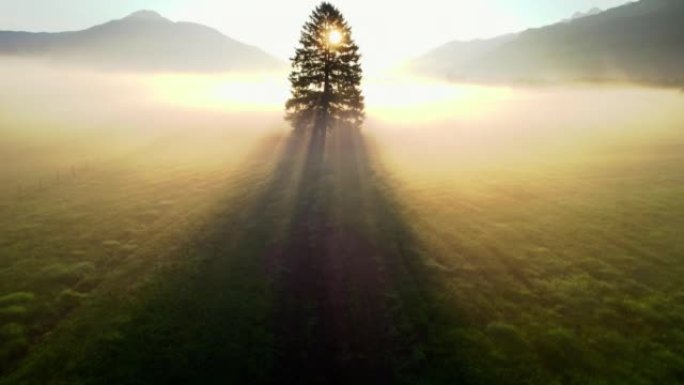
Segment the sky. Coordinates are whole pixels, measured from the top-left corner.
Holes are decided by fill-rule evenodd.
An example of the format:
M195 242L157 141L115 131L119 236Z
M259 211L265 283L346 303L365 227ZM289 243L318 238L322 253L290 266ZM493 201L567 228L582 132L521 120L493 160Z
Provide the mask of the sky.
M569 17L577 11L586 11L594 7L606 9L629 2L629 0L433 0L408 1L386 0L339 0L331 2L341 10L352 27L352 34L359 46L367 64L373 67L391 66L403 60L414 57L449 41L492 37L502 34L550 24ZM315 0L55 0L0 0L0 30L49 31L79 30L114 19L121 18L137 10L151 9L174 21L192 21L210 26L235 39L258 47L284 60L292 55L303 24L312 10L321 1Z

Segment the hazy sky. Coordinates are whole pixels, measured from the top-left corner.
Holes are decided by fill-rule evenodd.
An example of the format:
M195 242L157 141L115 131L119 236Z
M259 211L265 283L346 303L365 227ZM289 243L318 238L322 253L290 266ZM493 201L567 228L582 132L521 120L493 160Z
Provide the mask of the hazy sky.
M420 54L434 47L455 39L484 38L551 23L568 17L577 11L585 11L594 7L605 9L629 2L629 0L434 0L407 1L389 0L338 0L331 2L339 7L353 27L353 34L361 48L367 63L373 66L380 66ZM256 46L284 59L291 56L299 35L300 28L312 9L318 4L318 0L58 0L0 0L0 30L57 31L81 29L129 14L139 9L152 9L175 21L193 21L213 27L231 37Z

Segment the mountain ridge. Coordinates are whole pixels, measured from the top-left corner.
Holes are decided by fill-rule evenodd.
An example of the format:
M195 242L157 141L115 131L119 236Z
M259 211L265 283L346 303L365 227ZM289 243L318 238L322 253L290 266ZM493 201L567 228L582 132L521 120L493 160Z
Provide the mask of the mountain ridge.
M151 10L140 10L125 17L93 26L83 30L51 33L45 32L0 31L0 56L45 59L52 61L110 70L202 72L216 72L236 70L268 70L283 67L284 63L256 47L235 40L210 27L200 24L180 21L174 22Z
M624 81L679 85L684 84L684 29L679 27L684 21L684 3L676 0L642 0L576 19L478 42L448 42L413 61L411 68L423 74L453 80L483 82L553 82L576 81Z

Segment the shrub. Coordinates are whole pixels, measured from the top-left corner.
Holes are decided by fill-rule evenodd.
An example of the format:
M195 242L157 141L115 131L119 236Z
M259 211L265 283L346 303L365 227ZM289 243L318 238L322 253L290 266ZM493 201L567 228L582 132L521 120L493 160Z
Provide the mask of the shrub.
M73 285L92 274L95 269L93 264L89 262L83 262L70 265L66 265L59 263L51 265L42 270L42 275L53 282L69 286Z
M32 301L35 299L35 294L30 292L17 292L9 294L4 296L0 297L0 306L4 305L8 305L19 304Z
M88 295L75 291L71 289L64 289L60 294L57 300L60 308L67 310L71 309L79 305L82 301L84 299L88 297Z
M9 340L13 340L19 338L23 338L26 333L26 328L23 324L17 323L7 323L0 328L0 335L3 341Z
M11 316L15 316L22 315L26 313L27 313L27 308L24 306L16 305L12 305L2 308L0 308L0 315Z

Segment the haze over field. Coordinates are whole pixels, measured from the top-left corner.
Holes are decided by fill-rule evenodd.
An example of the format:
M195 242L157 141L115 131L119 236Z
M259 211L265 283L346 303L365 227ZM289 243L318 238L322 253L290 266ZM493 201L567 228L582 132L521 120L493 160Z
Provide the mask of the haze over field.
M644 0L601 12L623 1L585 1L535 7L525 0L463 5L462 13L491 11L492 19L523 13L528 24L501 31L483 22L490 36L561 21L548 27L471 43L450 43L413 62L413 70L373 71L361 81L366 119L360 131L340 124L320 135L294 130L284 118L290 87L282 58L204 25L172 21L150 10L126 15L144 6L195 19L225 6L199 0L193 8L182 1L150 1L112 3L96 11L84 7L81 18L56 11L55 17L16 15L17 27L39 19L76 32L40 34L0 31L0 384L368 384L676 384L684 381L684 192L684 95L677 87L683 40L674 22L684 21L677 0ZM363 50L375 50L363 21L382 9L350 1L348 19ZM429 0L435 9L410 8L418 26L438 22L451 5ZM296 2L286 10L273 3L283 19L294 17L296 30L314 4ZM417 47L386 48L387 60L429 51L428 41ZM261 29L281 39L278 21ZM115 8L120 13L112 23L99 19ZM18 9L35 9L40 3L27 0ZM405 5L397 4L397 21L406 15ZM392 45L405 39L403 25ZM429 39L429 30L408 43Z

